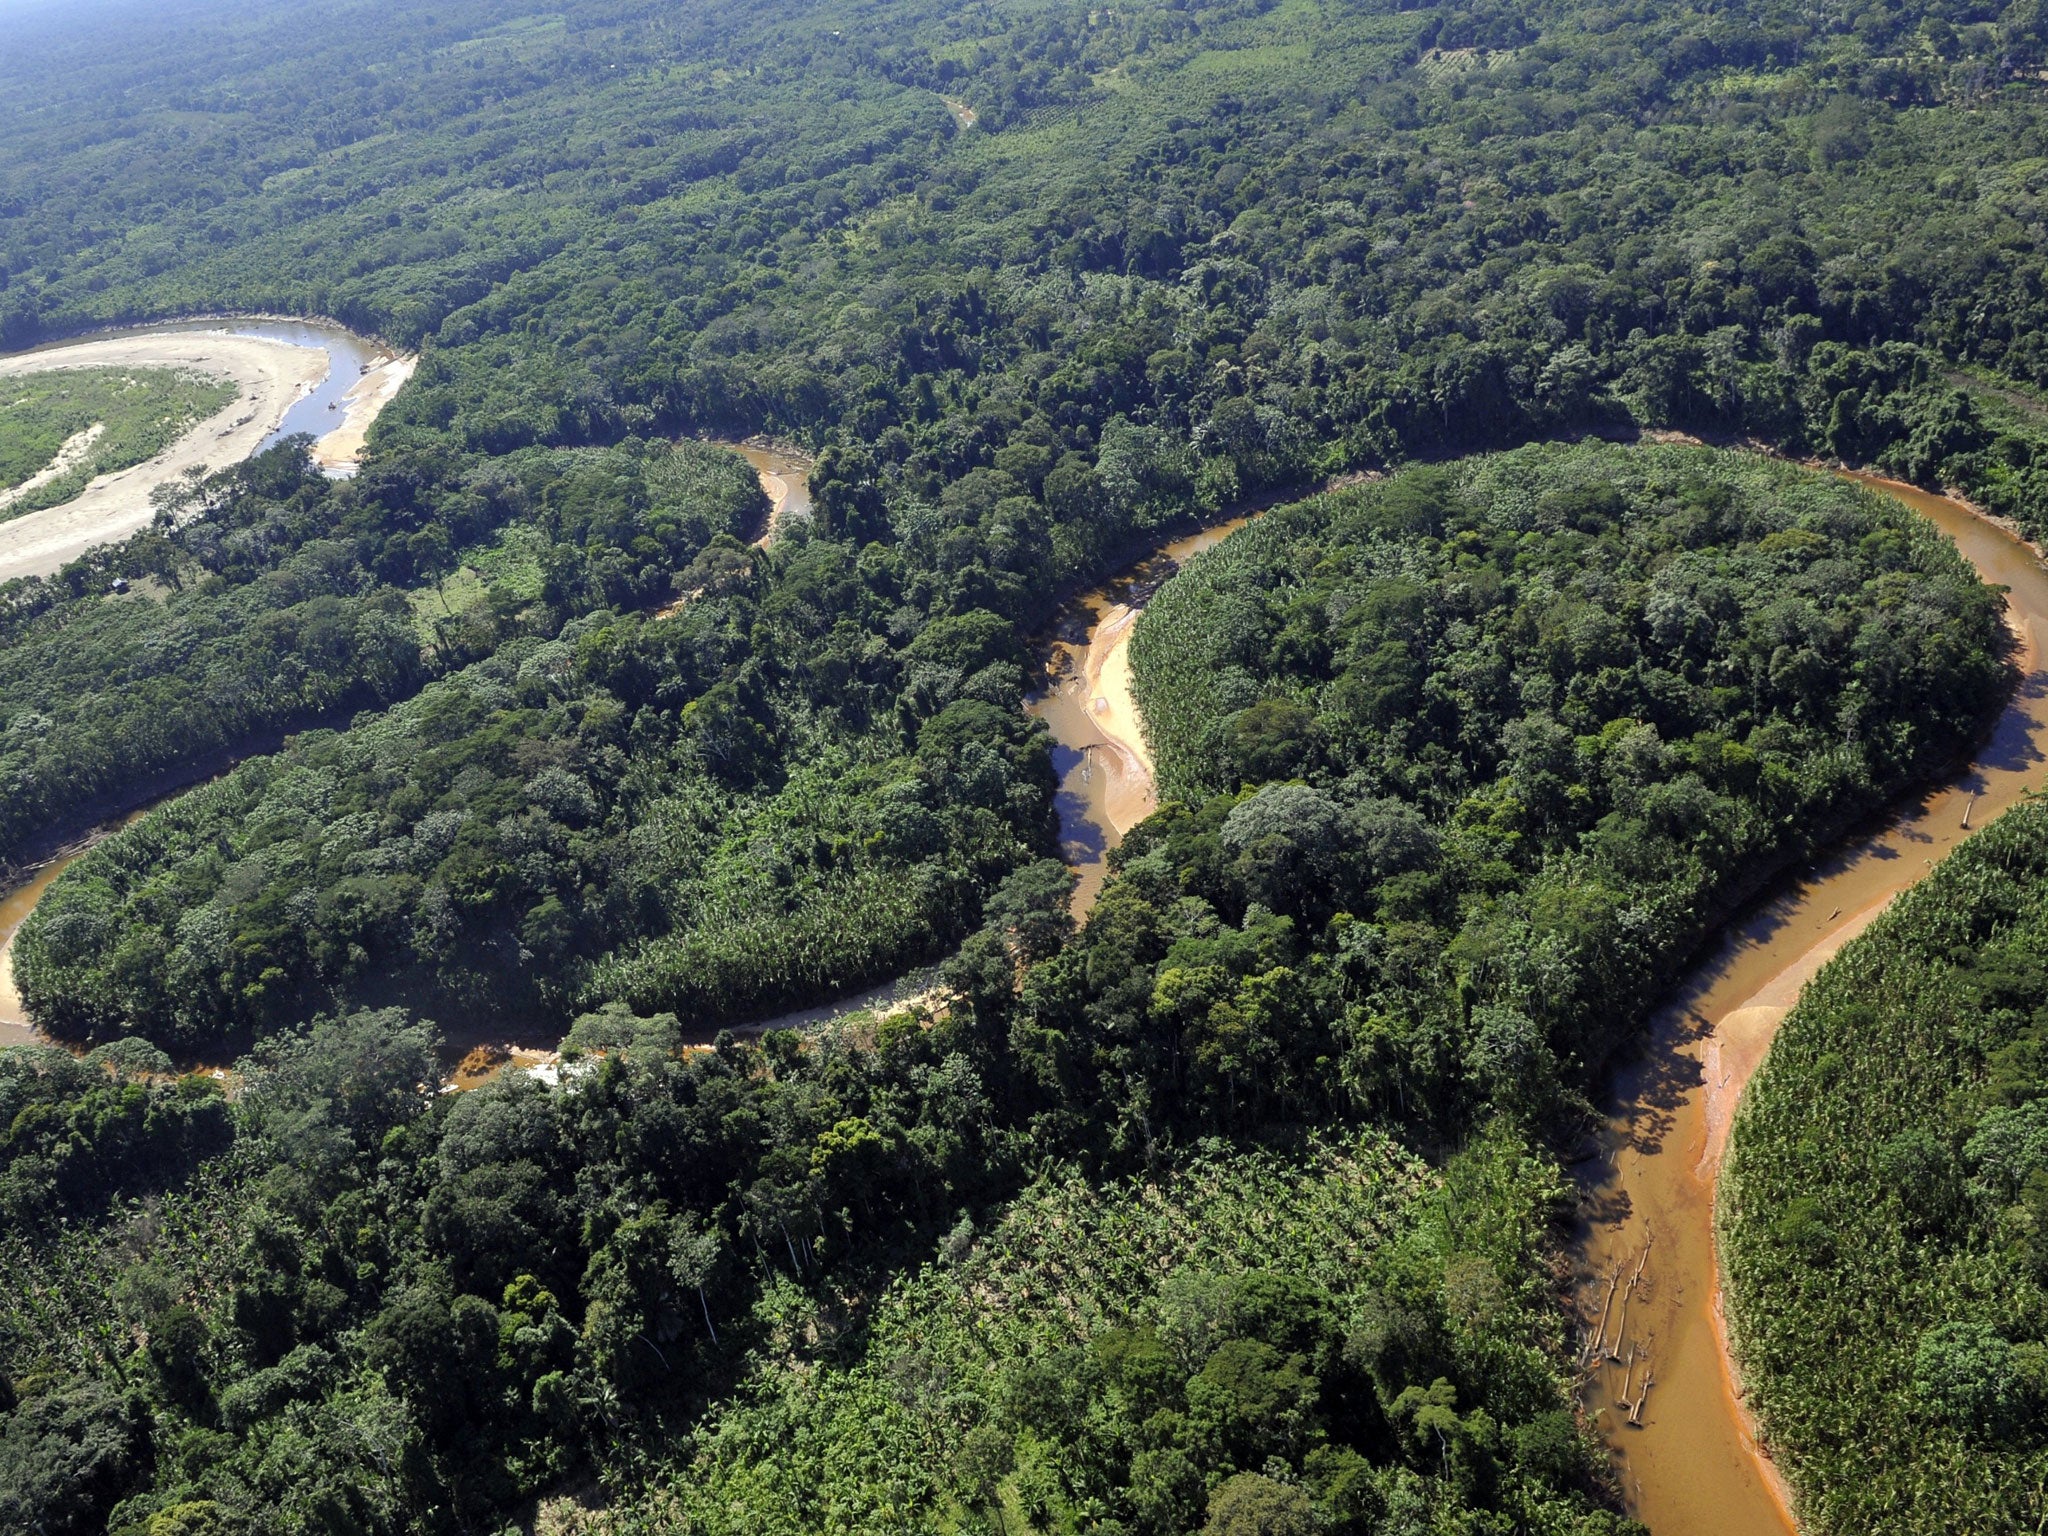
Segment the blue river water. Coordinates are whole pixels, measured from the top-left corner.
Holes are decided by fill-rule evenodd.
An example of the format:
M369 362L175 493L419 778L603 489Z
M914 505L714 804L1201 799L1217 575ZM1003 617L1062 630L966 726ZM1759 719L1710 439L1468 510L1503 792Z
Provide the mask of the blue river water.
M331 323L295 320L200 318L113 329L47 343L30 350L39 351L69 346L81 341L145 335L214 331L281 342L325 351L330 362L325 378L307 395L292 406L277 429L259 447L265 451L288 436L303 432L320 438L341 425L345 397L369 368L392 354L378 344Z

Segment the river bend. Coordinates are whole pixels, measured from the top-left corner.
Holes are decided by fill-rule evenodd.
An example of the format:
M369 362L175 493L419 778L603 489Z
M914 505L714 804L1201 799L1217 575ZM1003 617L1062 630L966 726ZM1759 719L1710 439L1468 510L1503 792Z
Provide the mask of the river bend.
M1725 1348L1712 1224L1715 1185L1735 1105L1805 982L1841 947L1968 836L2042 782L2048 758L2048 570L2028 546L1960 503L1869 476L1854 476L1926 517L1952 539L1985 581L2006 587L2020 683L1975 761L1962 774L1899 805L1876 829L1850 840L1726 929L1711 953L1652 1019L1642 1051L1615 1074L1601 1156L1589 1172L1575 1287L1586 1340L1586 1405L1616 1455L1630 1511L1657 1536L1785 1536L1796 1530L1783 1482L1756 1444Z

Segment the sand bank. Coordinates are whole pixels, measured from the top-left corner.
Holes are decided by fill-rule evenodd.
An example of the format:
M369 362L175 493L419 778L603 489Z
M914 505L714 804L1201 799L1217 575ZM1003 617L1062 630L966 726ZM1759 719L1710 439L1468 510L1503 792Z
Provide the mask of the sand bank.
M388 403L412 377L419 361L415 356L392 357L369 369L344 398L341 424L316 442L313 451L314 463L329 471L352 469L362 456L368 429Z
M1155 763L1144 737L1141 718L1132 690L1129 643L1140 610L1118 603L1106 614L1094 632L1081 669L1092 720L1113 749L1134 761L1145 788L1112 810L1112 821L1118 834L1126 832L1154 808Z
M122 540L148 525L153 515L149 492L193 469L218 470L252 455L283 422L291 408L325 381L330 367L329 353L319 347L217 330L143 332L84 339L74 344L0 357L0 378L71 368L146 367L180 369L233 382L239 397L149 461L96 478L72 501L0 523L0 579L51 574L92 546ZM343 423L315 446L316 463L339 470L355 462L370 422L411 375L415 359L397 357L371 370L350 394Z

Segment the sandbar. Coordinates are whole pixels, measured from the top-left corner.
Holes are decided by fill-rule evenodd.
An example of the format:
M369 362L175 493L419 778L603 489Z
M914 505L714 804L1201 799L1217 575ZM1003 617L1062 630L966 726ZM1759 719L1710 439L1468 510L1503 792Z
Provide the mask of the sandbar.
M88 338L71 345L0 357L0 378L71 368L148 367L177 369L231 381L239 396L153 458L126 469L99 476L69 502L0 523L0 580L51 574L97 545L124 540L152 520L151 490L194 469L219 470L249 457L278 429L293 406L325 381L331 364L326 349L217 330L193 330ZM315 462L330 470L345 469L356 460L370 422L411 375L417 359L394 358L371 369L349 395L343 423L314 446Z
M415 356L387 358L366 371L344 397L341 425L315 443L312 456L316 465L330 471L352 469L362 456L368 429L387 404L412 377L419 361Z
M1153 812L1153 781L1157 776L1137 698L1130 693L1130 632L1137 628L1138 610L1119 603L1103 615L1081 662L1081 683L1087 699L1087 713L1110 744L1137 766L1137 771L1124 773L1124 792L1106 806L1119 834L1123 834Z

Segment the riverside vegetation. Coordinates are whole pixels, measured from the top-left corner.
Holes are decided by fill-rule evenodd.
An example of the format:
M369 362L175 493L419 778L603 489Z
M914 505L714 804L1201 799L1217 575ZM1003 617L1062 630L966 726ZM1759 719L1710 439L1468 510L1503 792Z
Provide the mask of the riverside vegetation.
M1715 454L1553 448L1447 466L1273 516L1164 593L1133 646L1172 804L1137 833L1085 930L1067 931L1044 741L1018 715L1033 629L1138 539L1322 476L1577 434L1675 428L1876 463L2044 528L2038 157L2045 36L2035 10L1276 4L698 6L686 16L622 1L278 11L229 1L93 27L31 12L0 59L0 337L19 345L89 324L233 307L327 314L422 352L352 483L312 475L297 444L171 491L158 528L0 595L0 857L254 752L67 870L16 946L30 1005L91 1057L0 1056L7 1307L0 1325L0 1514L31 1529L429 1531L503 1527L534 1496L600 1473L623 1525L768 1519L746 1490L804 1489L806 1529L876 1522L1124 1532L1621 1528L1601 1465L1570 1420L1553 1277L1558 1149L1583 1131L1588 1076L1719 912L1825 833L1964 750L2001 686L1996 604L1938 542L1860 494ZM520 1079L441 1101L425 1019L554 1021L603 1063L560 1092ZM938 1019L681 1053L720 1024L847 989L954 949ZM813 451L816 522L754 552L760 494L736 459L671 438L763 432ZM163 1078L169 1062L242 1053L239 1094ZM1101 1234L1038 1265L1016 1257L1041 1229Z
M569 1044L603 1060L561 1091L514 1075L456 1100L432 1096L429 1030L398 1010L342 1012L259 1044L232 1105L205 1081L151 1085L161 1053L129 1036L83 1064L50 1050L9 1058L13 1128L0 1189L24 1285L0 1327L19 1406L7 1434L24 1508L117 1511L114 1522L405 1527L484 1517L596 1460L624 1494L618 1525L802 1529L1017 1516L1037 1530L1113 1521L1129 1531L1368 1529L1497 1517L1552 1531L1615 1531L1597 1455L1571 1420L1567 1349L1547 1258L1567 1199L1551 1146L1584 1128L1587 1073L1722 903L1967 739L2001 692L1996 604L1951 549L1899 510L1855 488L1707 449L1543 448L1399 478L1275 513L1176 578L1141 624L1137 666L1176 783L1230 786L1167 806L1122 845L1119 872L1077 934L1056 863L1026 863L999 883L944 977L957 998L927 1027L912 1015L806 1042L787 1032L678 1059L679 1020L615 1001L576 1020ZM1228 597L1226 699L1186 684L1219 668L1177 610Z
M1742 1361L1776 1454L1788 1464L1813 1531L2020 1531L2038 1519L2048 1422L2048 1115L2048 976L2041 959L2048 922L2048 811L2036 803L2014 809L1907 894L1810 984L1746 1097L1735 1128L1720 1223Z

